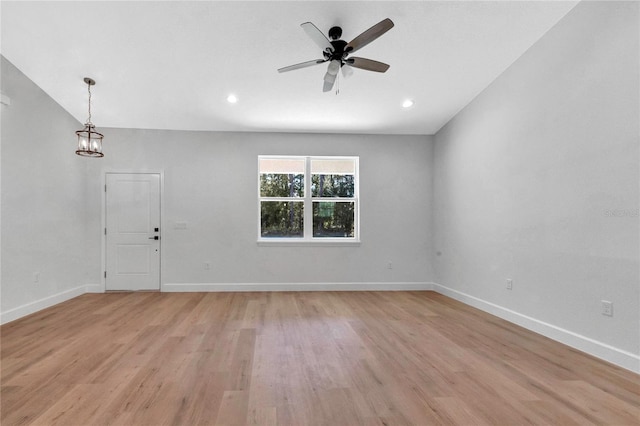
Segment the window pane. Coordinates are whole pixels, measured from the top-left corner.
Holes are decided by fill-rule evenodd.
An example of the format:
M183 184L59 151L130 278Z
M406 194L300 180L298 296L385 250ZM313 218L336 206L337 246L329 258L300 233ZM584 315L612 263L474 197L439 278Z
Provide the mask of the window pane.
M269 173L269 174L260 174L260 197L300 197L304 196L304 174L281 174Z
M304 234L303 227L303 202L261 201L261 237L265 238L274 237L298 237L302 238Z
M276 173L274 174L303 174L305 169L305 158L259 158L259 172L262 174Z
M347 158L311 158L311 174L355 174L355 159Z
M343 175L331 174L327 175L323 174L317 174L312 176L312 180L311 189L313 197L347 197L352 198L355 196L354 189L354 175Z
M354 226L355 202L313 202L313 237L354 237Z

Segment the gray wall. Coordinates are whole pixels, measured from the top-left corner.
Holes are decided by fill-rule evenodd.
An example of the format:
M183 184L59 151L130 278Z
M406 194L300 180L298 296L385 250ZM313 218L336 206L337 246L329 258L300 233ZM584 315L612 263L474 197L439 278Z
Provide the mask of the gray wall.
M638 3L584 2L578 5L513 65L436 135L434 166L434 249L442 254L433 258L437 283L445 287L594 340L637 355L640 351L639 203L639 83ZM614 317L601 315L601 299L614 302ZM505 279L513 279L513 291L506 290Z
M164 170L164 197L162 253L163 289L207 289L222 288L210 284L323 283L361 283L419 284L431 281L430 244L432 238L430 225L432 149L431 136L393 136L201 132L145 130L104 129L106 155L101 161L102 170L90 173L91 188L89 194L91 209L88 216L94 219L88 251L94 256L91 278L95 284L100 282L100 218L102 206L102 174L106 171L139 170ZM360 157L361 246L323 247L313 246L279 247L258 245L257 157L262 154L297 155L356 155ZM175 222L188 222L188 230L174 230ZM211 270L204 270L203 262L211 262ZM394 269L387 269L390 261Z
M12 104L1 106L2 135L1 177L1 240L2 262L0 295L3 321L36 309L41 299L69 296L84 293L87 270L84 263L86 214L86 162L75 154L75 131L83 126L3 57L1 57L1 92L10 98ZM40 273L38 283L34 282L34 273ZM14 311L21 307L28 310Z

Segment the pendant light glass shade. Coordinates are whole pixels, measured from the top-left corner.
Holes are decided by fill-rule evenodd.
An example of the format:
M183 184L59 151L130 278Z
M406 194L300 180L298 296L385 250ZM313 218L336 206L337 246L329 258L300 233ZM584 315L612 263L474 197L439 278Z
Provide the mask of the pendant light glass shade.
M95 126L90 123L85 123L85 129L76 131L78 139L78 146L76 152L77 155L92 157L103 157L102 148L102 143L103 135L95 131Z
M78 139L78 143L76 153L77 155L91 157L103 157L102 146L103 135L95 131L95 127L91 121L91 86L95 85L95 81L89 78L84 78L84 82L88 84L89 102L89 115L83 129L75 132Z

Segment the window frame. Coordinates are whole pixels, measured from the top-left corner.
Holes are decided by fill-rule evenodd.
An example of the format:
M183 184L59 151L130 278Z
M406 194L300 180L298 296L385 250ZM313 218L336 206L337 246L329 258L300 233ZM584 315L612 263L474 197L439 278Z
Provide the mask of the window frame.
M258 155L257 170L257 228L258 244L267 246L272 245L276 246L291 245L314 245L337 246L360 245L360 217L359 168L359 156L321 156L299 155ZM261 176L260 169L260 159L304 160L304 191L302 197L262 197L260 189ZM312 160L349 160L354 161L354 197L312 197L311 187L312 183L311 166ZM262 237L261 231L261 205L262 201L303 202L303 237ZM322 201L331 202L354 202L354 237L313 237L313 203Z

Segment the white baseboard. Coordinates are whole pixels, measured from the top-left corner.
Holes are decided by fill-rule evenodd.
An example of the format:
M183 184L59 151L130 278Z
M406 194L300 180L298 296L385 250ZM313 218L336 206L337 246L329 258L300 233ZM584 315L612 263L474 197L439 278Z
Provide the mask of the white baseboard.
M436 283L432 283L432 290L439 293L518 325L571 347L621 367L640 374L640 356L559 327L522 314L478 298L441 285Z
M0 324L4 324L15 320L63 302L88 292L88 286L80 286L31 302L20 306L1 313L0 314Z
M397 283L261 283L171 283L162 285L162 291L167 292L227 292L288 291L394 291L431 290L431 284L420 282L401 282ZM105 288L100 284L87 284L40 299L0 313L0 325L13 321L44 309L66 301L86 293L103 293Z
M432 284L425 282L381 282L377 283L363 282L358 283L165 283L162 287L161 291L166 292L249 292L272 291L414 291L432 290Z
M86 287L86 293L103 293L105 292L103 286L100 284L87 284Z

